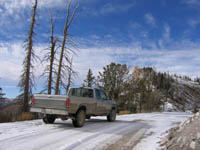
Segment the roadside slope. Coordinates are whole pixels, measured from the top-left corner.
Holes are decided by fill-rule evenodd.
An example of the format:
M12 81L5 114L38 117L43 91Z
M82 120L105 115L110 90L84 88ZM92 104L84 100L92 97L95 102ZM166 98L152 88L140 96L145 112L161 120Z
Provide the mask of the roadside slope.
M176 127L169 130L169 134L164 138L163 139L161 143L161 146L163 146L163 150L200 150L200 114L199 112L194 115L194 116L183 122Z

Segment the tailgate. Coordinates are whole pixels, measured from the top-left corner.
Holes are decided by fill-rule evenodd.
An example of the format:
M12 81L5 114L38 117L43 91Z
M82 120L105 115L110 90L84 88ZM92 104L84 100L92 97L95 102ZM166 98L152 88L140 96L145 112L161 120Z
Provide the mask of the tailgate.
M35 102L36 103L32 104L32 107L37 108L55 109L65 110L67 109L66 104L66 102L67 96L57 95L53 95L37 94L32 95L34 96Z

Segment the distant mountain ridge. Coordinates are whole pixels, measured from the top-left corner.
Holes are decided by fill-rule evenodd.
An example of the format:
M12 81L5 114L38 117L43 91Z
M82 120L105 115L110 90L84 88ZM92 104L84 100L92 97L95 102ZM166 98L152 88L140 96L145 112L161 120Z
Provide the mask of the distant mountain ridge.
M14 100L13 99L3 98L1 99L0 100L0 108L2 108L15 104Z

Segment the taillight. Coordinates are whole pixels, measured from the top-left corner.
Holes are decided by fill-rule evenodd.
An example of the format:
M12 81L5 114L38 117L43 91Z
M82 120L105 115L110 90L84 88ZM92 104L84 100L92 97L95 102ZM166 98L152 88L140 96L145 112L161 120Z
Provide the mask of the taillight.
M32 97L32 104L35 104L35 99L36 98Z
M69 107L70 105L70 99L68 97L66 100L66 106Z

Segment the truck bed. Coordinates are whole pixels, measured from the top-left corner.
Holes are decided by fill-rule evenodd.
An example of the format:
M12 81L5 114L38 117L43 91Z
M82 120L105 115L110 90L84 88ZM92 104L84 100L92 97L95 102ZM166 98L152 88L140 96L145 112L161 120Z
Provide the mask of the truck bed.
M32 103L31 111L34 112L40 112L54 114L61 114L65 115L68 114L67 110L69 109L66 106L66 99L68 98L67 96L57 95L38 94L34 94L34 98L35 100L33 105Z

